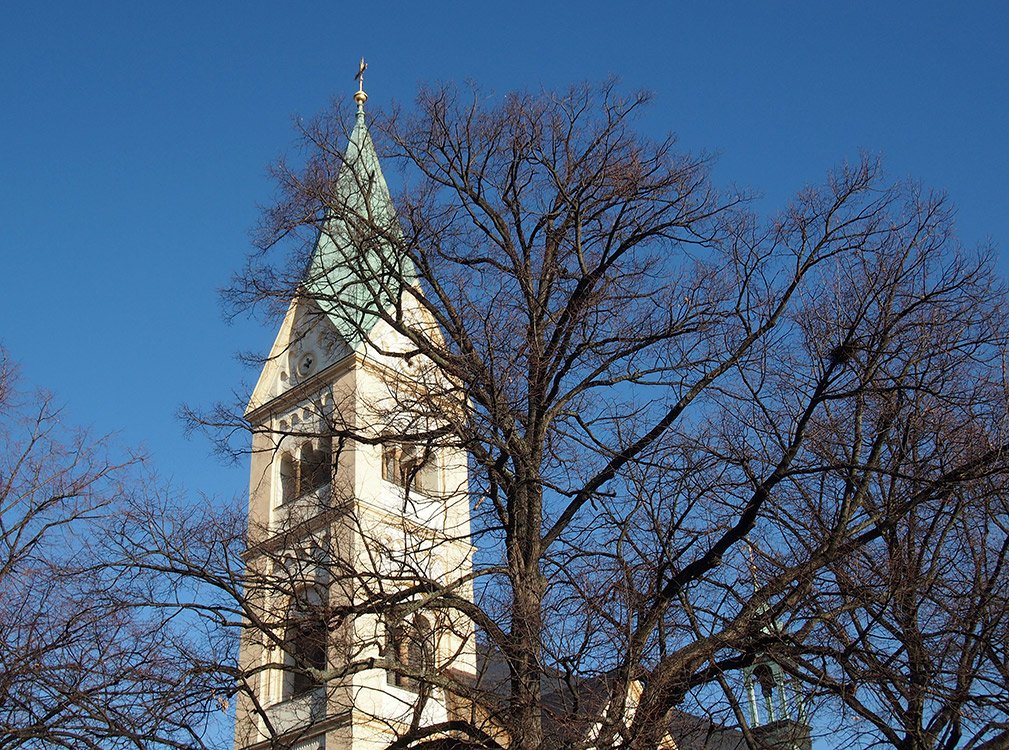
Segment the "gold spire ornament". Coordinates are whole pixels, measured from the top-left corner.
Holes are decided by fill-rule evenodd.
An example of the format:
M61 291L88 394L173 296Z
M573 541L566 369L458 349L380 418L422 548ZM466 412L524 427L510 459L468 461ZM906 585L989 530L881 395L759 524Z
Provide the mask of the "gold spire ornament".
M359 69L355 77L359 84L359 89L354 95L354 99L358 106L358 113L363 113L363 107L368 97L363 88L363 82L364 74L368 66L363 56L359 65Z

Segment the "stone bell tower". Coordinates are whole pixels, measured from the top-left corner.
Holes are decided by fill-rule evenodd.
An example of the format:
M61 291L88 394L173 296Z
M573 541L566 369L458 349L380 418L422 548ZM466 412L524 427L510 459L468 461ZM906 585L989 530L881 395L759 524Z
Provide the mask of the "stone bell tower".
M441 590L462 601L472 598L466 454L444 437L444 419L461 404L447 381L402 333L402 324L435 342L439 331L423 310L411 263L396 250L401 231L365 119L363 82L356 95L356 119L306 276L287 312L245 412L253 434L245 590L248 603L240 650L241 687L236 715L235 748L340 749L385 747L407 730L450 720L455 700L437 676L453 675L464 680L476 670L472 623L450 606L430 606Z

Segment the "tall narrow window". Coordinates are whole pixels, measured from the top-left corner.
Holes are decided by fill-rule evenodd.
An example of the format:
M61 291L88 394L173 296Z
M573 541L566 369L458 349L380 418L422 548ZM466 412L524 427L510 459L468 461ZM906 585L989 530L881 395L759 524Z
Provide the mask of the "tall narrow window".
M400 446L393 444L387 444L382 446L382 477L385 481L397 484L400 484L398 467Z
M281 457L280 470L281 504L290 502L296 498L298 493L297 483L297 464L294 458L291 454L285 452Z
M433 645L432 640L433 632L429 621L424 615L416 614L412 620L411 637L407 645L407 663L424 674L433 667Z
M432 626L426 616L418 613L409 619L392 618L387 627L387 655L399 669L390 669L387 673L388 684L414 691L418 691L423 681L415 675L424 675L434 668L434 643Z
M288 665L288 674L285 680L285 699L293 698L308 692L322 684L318 672L324 671L327 666L327 652L328 632L323 612L323 600L321 594L314 589L303 593L291 607L284 645L286 656L285 661Z
M330 438L326 437L305 443L302 447L300 472L301 478L301 485L299 489L299 494L304 494L329 484L331 480L332 466L332 443Z

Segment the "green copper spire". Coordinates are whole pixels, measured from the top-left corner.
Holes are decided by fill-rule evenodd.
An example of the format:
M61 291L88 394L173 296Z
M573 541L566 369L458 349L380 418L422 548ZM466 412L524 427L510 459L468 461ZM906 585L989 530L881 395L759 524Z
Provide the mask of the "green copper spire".
M398 297L405 279L413 278L413 265L397 248L402 234L391 198L366 121L363 106L368 96L363 90L363 73L366 66L363 59L357 78L361 83L354 98L358 106L355 123L327 210L328 217L318 238L305 282L305 288L353 349L374 326L381 309L390 307Z

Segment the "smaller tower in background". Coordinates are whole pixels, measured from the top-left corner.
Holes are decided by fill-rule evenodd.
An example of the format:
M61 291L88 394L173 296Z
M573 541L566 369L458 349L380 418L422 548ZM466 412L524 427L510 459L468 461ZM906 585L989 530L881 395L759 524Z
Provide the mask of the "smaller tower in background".
M764 750L811 750L811 736L800 686L784 670L778 662L766 654L758 654L753 663L744 670L743 682L747 709L747 719L751 731ZM748 543L753 588L755 593L759 590L753 544ZM769 635L780 635L780 627L775 620L763 630Z
M744 673L744 684L747 702L747 718L752 732L765 750L811 750L811 736L801 692L795 682L788 676L777 662L767 657L759 657Z

